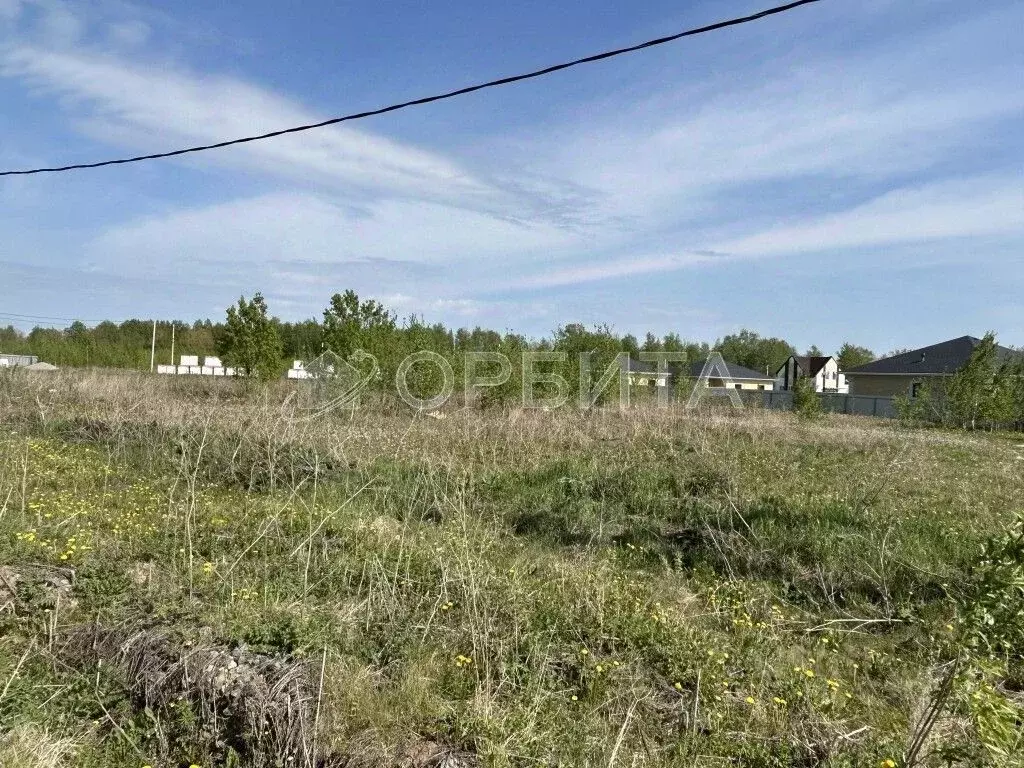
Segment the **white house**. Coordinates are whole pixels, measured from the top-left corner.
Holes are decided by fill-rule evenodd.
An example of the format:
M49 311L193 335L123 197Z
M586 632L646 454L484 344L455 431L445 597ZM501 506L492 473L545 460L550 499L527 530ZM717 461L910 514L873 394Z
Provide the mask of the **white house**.
M844 373L840 371L837 359L832 356L790 356L775 374L776 390L791 391L797 380L805 378L812 379L814 384L814 390L819 393L834 393L845 394L849 393L849 387Z
M669 371L659 371L656 363L636 360L629 356L627 373L630 386L663 387L670 385L672 376Z

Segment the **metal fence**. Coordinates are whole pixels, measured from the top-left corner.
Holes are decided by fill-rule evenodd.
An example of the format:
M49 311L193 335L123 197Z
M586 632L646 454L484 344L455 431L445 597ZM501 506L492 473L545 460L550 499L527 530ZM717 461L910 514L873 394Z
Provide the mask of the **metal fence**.
M822 409L828 412L856 415L872 416L882 418L897 418L898 414L892 398L886 397L864 396L844 394L821 394ZM767 391L762 393L764 408L783 410L791 410L793 406L793 393L788 391Z

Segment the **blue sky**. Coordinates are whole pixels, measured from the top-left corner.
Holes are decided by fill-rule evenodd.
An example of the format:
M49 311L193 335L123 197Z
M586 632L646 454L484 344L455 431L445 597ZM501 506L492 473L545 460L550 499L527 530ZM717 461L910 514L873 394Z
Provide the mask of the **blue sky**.
M0 179L0 313L86 319L218 317L239 294L262 290L275 314L288 319L318 317L331 294L351 287L407 315L541 335L566 322L608 322L621 332L670 331L705 341L745 327L832 351L847 339L882 352L994 329L1005 343L1024 345L1024 6L1014 0L966 3L947 0L828 0L781 16L518 85L338 127L179 159L67 174ZM0 0L0 167L9 168L87 161L250 134L389 103L759 10L768 0L679 3L599 0L584 3L358 2L141 3L118 0Z

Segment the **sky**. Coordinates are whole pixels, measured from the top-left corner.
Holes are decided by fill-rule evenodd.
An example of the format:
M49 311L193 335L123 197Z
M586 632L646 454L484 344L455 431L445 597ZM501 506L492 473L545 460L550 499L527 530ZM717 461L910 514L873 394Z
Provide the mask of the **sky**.
M846 340L883 352L996 330L1002 343L1024 345L1024 5L1016 0L825 0L782 15L519 84L326 129L180 158L62 174L0 178L0 323L33 321L222 318L227 304L259 290L282 319L319 318L331 295L349 288L426 321L545 335L566 322L607 323L620 333L671 332L706 342L744 328L833 352ZM310 0L306 3L89 0L0 0L0 170L107 159L238 137L349 113L534 68L764 9L772 0L539 2Z

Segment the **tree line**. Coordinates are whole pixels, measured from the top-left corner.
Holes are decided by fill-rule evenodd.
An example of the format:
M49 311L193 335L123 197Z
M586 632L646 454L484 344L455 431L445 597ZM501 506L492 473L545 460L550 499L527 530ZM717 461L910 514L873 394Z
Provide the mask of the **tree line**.
M618 353L665 352L680 353L685 361L673 365L676 369L706 358L711 351L719 351L727 361L771 375L797 350L784 339L764 336L746 329L711 343L684 339L674 332L661 336L649 332L642 340L630 334L620 335L608 326L587 327L577 322L557 328L549 338L533 339L511 332L504 333L479 327L451 329L440 323L430 324L415 314L400 321L396 313L374 299L361 299L353 290L333 295L320 318L288 323L273 316L262 294L242 298L228 309L224 321L157 321L155 362L172 364L180 354L219 355L225 364L244 369L263 379L281 376L292 359L310 360L329 350L345 359L358 348L376 356L385 377L392 375L403 358L415 351L428 350L450 359L456 372L461 374L460 352L500 352L510 359L519 359L524 350L565 352L575 365L578 353L593 352L595 372ZM0 328L0 353L31 354L59 366L149 369L154 322L135 318L121 323L107 321L90 328L78 320L66 328L36 327L25 334L11 326ZM837 352L841 369L853 368L876 358L870 350L847 342ZM806 354L821 354L814 346Z

